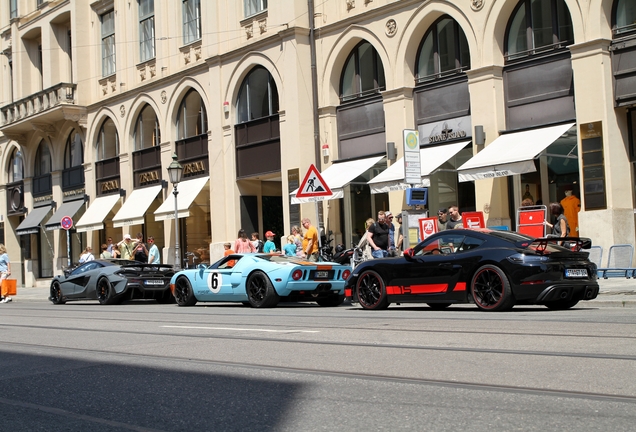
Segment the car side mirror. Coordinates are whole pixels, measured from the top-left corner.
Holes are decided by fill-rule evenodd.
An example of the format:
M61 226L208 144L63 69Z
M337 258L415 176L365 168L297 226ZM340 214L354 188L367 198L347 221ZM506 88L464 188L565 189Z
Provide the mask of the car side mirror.
M591 239L587 238L580 238L580 241L581 249L589 249L592 247L592 243Z
M405 251L404 252L404 256L407 261L413 261L415 254L415 253L413 248L410 248Z

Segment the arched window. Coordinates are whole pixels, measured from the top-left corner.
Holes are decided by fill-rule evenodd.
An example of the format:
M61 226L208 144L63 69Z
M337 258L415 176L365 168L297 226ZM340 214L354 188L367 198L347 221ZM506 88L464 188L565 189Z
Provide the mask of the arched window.
M118 157L119 153L119 146L118 133L115 125L112 119L108 118L103 123L99 131L97 138L97 160L99 161Z
M359 44L353 49L346 62L342 74L340 92L341 101L350 100L378 93L386 88L385 78L383 66L380 58L377 52L370 43L364 41Z
M614 37L630 34L636 34L636 3L632 0L617 0L614 5L614 24L613 29Z
M155 111L150 105L146 105L142 110L137 118L134 134L134 138L135 150L140 150L160 145L161 139L159 124Z
M572 24L570 15L564 0L522 0L515 10L509 23L506 40L506 59L511 60L549 51L564 48L574 41Z
M51 160L51 156L49 148L44 142L41 142L36 153L35 163L34 170L34 176L39 177L50 173L52 165Z
M81 137L79 133L74 130L69 136L66 143L64 161L64 169L67 169L83 165L83 145Z
M277 88L272 76L264 67L255 67L247 76L244 80L240 89L237 102L237 123L244 123L253 120L278 114L279 108L279 102Z
M24 178L24 168L22 152L18 149L14 149L11 159L9 169L9 182L13 182L22 181Z
M182 101L179 110L177 121L177 139L179 140L205 134L207 133L207 114L205 106L201 97L197 91L191 89L186 95Z
M462 72L470 68L470 54L467 39L459 24L452 18L445 16L436 21L426 33L420 45L417 57L416 83L427 81Z

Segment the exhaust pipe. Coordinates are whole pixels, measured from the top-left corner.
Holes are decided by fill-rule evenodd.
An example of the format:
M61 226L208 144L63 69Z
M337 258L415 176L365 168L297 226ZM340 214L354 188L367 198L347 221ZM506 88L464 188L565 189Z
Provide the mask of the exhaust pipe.
M568 292L566 291L561 291L560 296L561 299L566 299L568 296Z

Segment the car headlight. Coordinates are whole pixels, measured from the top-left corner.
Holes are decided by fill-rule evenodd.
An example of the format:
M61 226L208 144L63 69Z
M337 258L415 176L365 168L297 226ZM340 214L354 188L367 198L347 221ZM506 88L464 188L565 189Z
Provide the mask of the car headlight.
M541 255L533 255L527 254L517 253L506 258L513 263L518 264L538 264L546 262L549 260L549 257Z

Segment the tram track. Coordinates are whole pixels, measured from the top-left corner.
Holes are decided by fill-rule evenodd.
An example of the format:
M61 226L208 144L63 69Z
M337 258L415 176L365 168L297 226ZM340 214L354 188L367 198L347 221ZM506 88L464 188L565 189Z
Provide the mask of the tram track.
M37 350L41 354L42 350L91 355L95 355L102 359L106 356L117 356L130 359L135 359L135 363L139 363L142 359L144 364L149 360L177 362L181 364L192 364L208 366L219 366L229 368L248 369L293 374L373 381L392 383L433 386L480 391L490 391L562 398L571 398L604 402L615 402L636 404L636 396L628 395L545 388L511 385L491 384L466 381L444 380L425 378L394 376L396 375L325 370L301 367L281 366L255 362L245 362L199 359L183 356L129 353L121 351L113 351L94 349L61 347L42 344L12 343L13 346Z
M396 350L431 351L482 354L533 356L567 358L575 358L609 360L636 361L636 355L602 354L587 352L544 351L503 349L447 346L395 344L354 342L331 341L291 338L267 337L260 334L256 336L248 336L223 334L198 334L163 331L153 331L98 329L66 329L55 328L56 333L59 337L60 332L120 334L124 335L167 337L210 340L244 341L307 345L312 346L331 346L351 348L364 348ZM49 326L17 325L4 325L8 328L29 328L45 330L51 330ZM0 341L0 345L15 344L12 342ZM19 346L24 343L14 343ZM55 346L41 345L53 348Z

